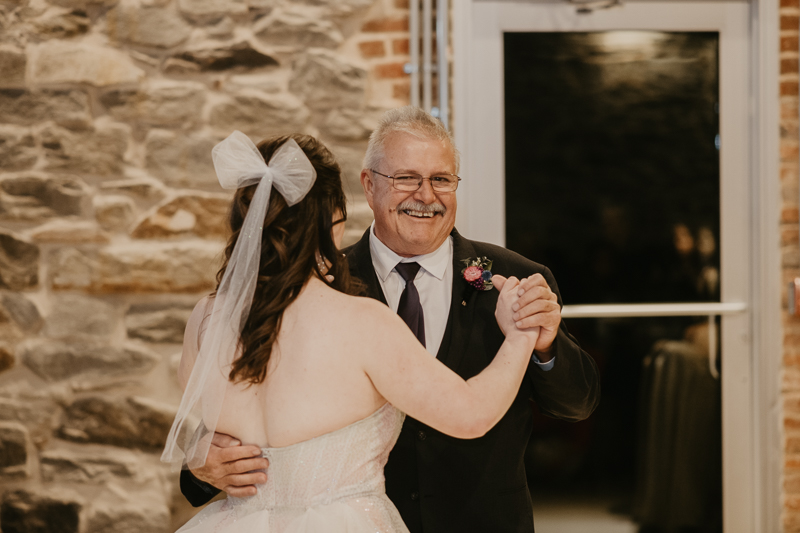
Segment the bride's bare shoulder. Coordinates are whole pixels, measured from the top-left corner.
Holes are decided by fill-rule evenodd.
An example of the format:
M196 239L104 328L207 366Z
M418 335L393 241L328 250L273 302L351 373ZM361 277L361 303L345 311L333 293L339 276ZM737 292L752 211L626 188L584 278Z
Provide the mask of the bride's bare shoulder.
M209 319L213 308L215 298L214 295L207 295L197 302L193 310L188 321L186 331L192 333L196 336L195 340L199 346L201 342L208 324Z
M200 299L196 304L192 312L193 314L197 314L201 316L207 315L211 313L211 308L213 305L215 299L215 295L209 294Z
M349 296L349 298L352 303L355 312L363 314L376 315L391 315L393 314L387 306L381 302L372 298L361 296Z
M395 312L394 312L385 304L372 298L366 297L348 296L351 307L350 317L359 329L366 330L378 335L391 335L399 329L403 328L407 329L405 325Z
M376 318L383 321L387 316L390 317L394 314L386 305L372 298L361 296L350 295L325 287L325 294L330 298L329 305L336 308L338 316L342 319L348 321L358 320L362 321Z
M178 374L179 380L184 388L197 356L199 352L200 346L203 340L213 306L214 298L211 294L201 299L195 306L187 321L184 336L182 355L178 370Z
M401 319L385 304L372 298L349 295L335 290L320 283L309 288L320 292L307 292L309 297L305 302L324 301L324 308L320 307L315 308L315 312L321 312L325 314L326 322L336 327L340 331L347 331L351 333L381 335L390 335L396 330L405 326ZM321 300L314 300L318 296Z

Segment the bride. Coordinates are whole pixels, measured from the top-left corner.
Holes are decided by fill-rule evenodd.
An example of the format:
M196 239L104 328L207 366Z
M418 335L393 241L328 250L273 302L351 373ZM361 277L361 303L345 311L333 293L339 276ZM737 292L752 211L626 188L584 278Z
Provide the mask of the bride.
M408 532L397 511L384 492L383 468L400 431L405 413L440 431L465 440L483 435L505 414L518 390L538 336L538 328L523 331L515 328L511 307L516 300L516 278L493 277L494 284L501 290L495 315L506 339L490 366L466 382L429 354L397 315L376 300L357 297L359 282L350 278L345 258L337 251L344 232L346 205L339 168L332 154L314 138L298 134L265 140L256 147L243 133L235 132L211 152L222 187L236 189L230 216L232 235L225 250L225 262L217 276L217 291L197 304L188 323L178 372L184 395L161 460L186 468L202 466L215 431L261 447L270 464L266 481L254 496L214 501L179 530L183 532Z

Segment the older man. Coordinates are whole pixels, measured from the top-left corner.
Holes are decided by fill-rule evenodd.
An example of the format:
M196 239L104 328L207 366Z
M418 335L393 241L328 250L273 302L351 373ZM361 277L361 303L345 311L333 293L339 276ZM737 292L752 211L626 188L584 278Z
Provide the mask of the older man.
M387 112L371 137L360 178L375 220L359 242L346 250L352 273L366 283L368 295L398 311L430 353L467 380L487 366L504 340L494 318L497 291L484 291L482 281L461 270L485 257L492 261L492 273L523 278L517 326L542 328L527 375L509 411L492 430L479 439L463 440L449 437L409 417L385 468L387 494L396 505L411 532L533 532L533 517L523 457L532 429L530 400L534 398L542 412L568 421L586 418L599 402L599 383L595 364L568 333L560 318L561 302L553 276L547 268L498 246L467 240L455 230L458 156L449 134L439 121L417 108L409 106ZM255 493L253 484L265 481L265 474L253 470L267 467L256 446L226 446L239 443L219 435L205 466L195 475L234 496ZM187 472L182 478L183 493L195 504L205 503L214 491L197 483Z

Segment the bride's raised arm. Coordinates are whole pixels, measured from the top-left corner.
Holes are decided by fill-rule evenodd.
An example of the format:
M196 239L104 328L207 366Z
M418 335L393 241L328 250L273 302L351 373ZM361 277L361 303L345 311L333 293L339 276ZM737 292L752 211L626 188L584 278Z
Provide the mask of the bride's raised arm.
M501 288L495 313L498 323L505 336L505 341L489 366L479 374L465 381L425 350L398 316L381 304L370 305L370 313L363 324L365 353L363 364L366 372L377 390L385 399L410 416L444 433L459 438L474 438L482 436L502 418L517 394L538 337L538 327L524 331L516 328L511 307L517 298L516 291L519 281L512 277L507 280L495 275L495 286Z

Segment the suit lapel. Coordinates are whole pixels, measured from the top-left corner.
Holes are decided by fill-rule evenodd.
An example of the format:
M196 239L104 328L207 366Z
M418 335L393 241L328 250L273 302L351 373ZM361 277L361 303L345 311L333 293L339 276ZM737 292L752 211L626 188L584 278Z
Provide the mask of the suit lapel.
M464 266L462 260L476 255L472 244L454 229L451 233L453 241L452 296L448 319L444 335L437 355L438 359L451 369L456 370L466 350L474 314L477 291L468 286L466 282L462 279L461 272Z
M366 296L381 301L384 305L388 305L374 268L371 256L369 241L370 229L368 228L360 240L345 252L348 258L351 274L359 279L364 283L367 292Z
M467 348L476 302L477 291L468 286L461 276L461 271L464 266L461 260L476 256L475 248L454 229L451 233L453 240L453 255L451 304L444 334L437 355L438 359L451 369L456 370ZM369 243L369 228L355 245L345 251L350 265L351 274L359 278L365 285L367 292L366 296L376 299L388 305L373 266Z

